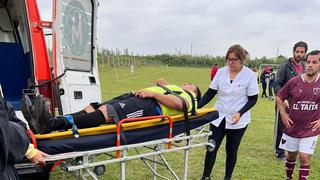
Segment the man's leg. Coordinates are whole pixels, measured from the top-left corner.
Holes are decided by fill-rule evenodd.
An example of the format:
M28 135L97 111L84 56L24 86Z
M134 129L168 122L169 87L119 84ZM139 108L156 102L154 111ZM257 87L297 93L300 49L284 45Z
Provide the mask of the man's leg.
M51 113L48 108L45 107L45 101L43 97L44 96L38 96L35 102L35 114L35 119L37 119L36 123L38 123L39 131L40 134L47 133L57 130L64 130L68 129L72 127L72 124L68 123L65 118L64 116L53 117ZM84 113L81 111L77 113L73 114L69 114L74 117L73 118L74 123L76 124L78 128L84 128L95 127L100 125L106 123L106 120L102 111L98 110L90 113Z
M281 117L279 111L277 107L277 105L275 105L275 126L274 130L275 142L275 155L277 159L281 160L285 160L285 154L284 150L279 147L280 143L283 133L284 125L283 125Z
M110 100L100 103L101 104L97 103L89 104L89 105L85 107L83 111L87 112L88 113L96 111L97 109L104 105L109 104L119 103L121 101L126 100L126 99L134 96L133 93L129 92L131 93L125 93Z
M73 120L75 125L80 129L85 128L96 127L98 126L106 123L106 121L104 117L102 112L99 110L98 110L91 113L87 113L82 115L78 115L74 116L71 114L69 115L73 116ZM72 128L72 124L69 123L64 116L52 117L52 115L48 112L44 113L46 114L43 118L46 123L47 129L52 130L50 131L62 130L66 130Z
M205 158L205 161L203 175L202 179L204 180L206 179L210 179L210 177L213 167L215 163L217 152L225 135L225 120L224 120L220 123L219 127L215 127L214 125L210 124L210 129L213 135L209 136L209 139L213 139L215 142L215 149L211 152L207 150Z
M84 110L86 113L90 113L96 111L92 105L90 104L84 108Z
M299 152L300 165L299 172L299 180L307 180L309 175L310 169L311 158L313 153L316 148L317 140L318 140L318 136L311 136L313 137L302 138L300 139L299 146L300 147Z
M245 128L239 129L230 129L226 130L226 165L225 176L225 180L227 180L231 179L232 174L237 161L237 154L240 143L244 134L246 130L246 126Z
M265 80L262 80L262 96L260 97L267 97L266 92L267 85Z
M289 152L288 150L288 155L286 161L285 168L286 166L286 175L288 180L292 180L293 178L293 173L295 165L295 162L298 154L298 150L297 152Z
M273 98L273 82L269 81L269 86L268 84L269 92L269 98Z
M292 176L295 165L295 163L299 150L299 139L297 138L291 137L284 133L281 139L280 148L288 151L288 155L287 158L286 163L285 163L287 180L292 180L293 178Z
M299 173L299 179L297 180L307 180L309 175L310 169L310 163L312 155L310 154L308 154L300 152L299 155L300 164Z
M109 117L108 112L108 110L107 105L103 105L99 107L98 110L101 111L104 117L107 121L111 121L113 120Z

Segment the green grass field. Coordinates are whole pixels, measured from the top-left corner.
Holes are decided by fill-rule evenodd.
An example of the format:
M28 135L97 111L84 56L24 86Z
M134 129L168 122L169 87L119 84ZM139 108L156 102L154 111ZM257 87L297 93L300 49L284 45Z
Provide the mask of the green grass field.
M284 162L277 161L274 156L273 136L274 122L274 102L264 98L260 98L258 102L251 112L252 116L252 121L249 125L239 149L238 160L233 176L233 180L253 180L257 179L270 180L285 179ZM172 84L180 84L184 82L189 82L198 84L203 94L207 89L210 82L209 77L210 69L166 67L162 66L154 67L135 67L135 72L131 75L129 67L118 67L117 69L108 66L100 67L100 79L103 98L105 100L128 91L135 90L153 85L154 81L159 78L165 78ZM202 174L204 161L205 147L192 149L189 158L189 162L188 179L199 180ZM126 166L126 179L152 179L152 173L144 165L141 160L134 160L128 162ZM223 143L220 148L216 163L211 176L214 179L222 180L224 176L225 160L225 148ZM178 152L164 155L171 164L172 168L176 170L180 178L183 174L183 153ZM320 148L317 148L313 157L310 180L315 180L320 178ZM107 167L107 171L100 179L119 179L119 164L114 164ZM52 179L73 179L65 172L60 172L58 167L52 174ZM294 176L297 177L297 165ZM213 106L214 101L206 106Z

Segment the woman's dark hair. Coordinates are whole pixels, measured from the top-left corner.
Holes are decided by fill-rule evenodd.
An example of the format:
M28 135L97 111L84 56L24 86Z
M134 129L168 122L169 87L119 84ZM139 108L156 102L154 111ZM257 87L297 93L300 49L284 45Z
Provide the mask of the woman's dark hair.
M228 49L228 50L225 57L225 60L227 60L228 56L232 53L234 53L237 57L238 58L240 59L243 64L249 54L243 47L237 44L232 46Z

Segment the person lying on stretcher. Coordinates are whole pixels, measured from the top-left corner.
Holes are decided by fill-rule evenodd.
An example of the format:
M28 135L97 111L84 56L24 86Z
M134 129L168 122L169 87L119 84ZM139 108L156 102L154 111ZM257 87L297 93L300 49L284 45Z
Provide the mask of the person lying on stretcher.
M186 109L189 113L192 109L196 109L197 104L195 101L199 102L201 97L201 93L197 85L186 83L181 86L173 85L167 85L166 81L162 79L156 81L156 86L151 87L139 90L139 91L127 93L100 104L91 104L86 107L82 111L71 114L74 123L78 129L84 128L95 127L107 123L113 123L126 118L132 118L145 116L164 115L172 115L183 114L183 103L181 99L185 100ZM32 131L37 134L43 134L58 130L66 130L72 128L72 124L66 118L62 116L53 117L45 105L44 96L40 95L36 99L33 108L30 100L27 99L27 96L24 96L22 111ZM173 95L172 91L180 96L180 97Z

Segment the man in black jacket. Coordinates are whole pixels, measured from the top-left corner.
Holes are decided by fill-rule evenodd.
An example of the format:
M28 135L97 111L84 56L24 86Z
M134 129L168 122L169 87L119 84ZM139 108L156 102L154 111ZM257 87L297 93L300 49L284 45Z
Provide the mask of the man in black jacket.
M0 96L0 150L1 148L0 155L0 179L18 179L18 178L13 167L15 163L20 161L23 159L28 148L29 142L27 134L22 125L17 121L10 121L9 113L7 107L6 102Z
M7 102L3 99L0 92L0 179L2 180L9 179L14 180L19 178L14 168L14 164L19 162L26 157L34 163L40 164L44 165L44 161L43 157L47 155L40 151L35 149L33 145L29 143L29 137L26 130L26 124L19 119L16 115L13 106Z
M293 57L288 59L286 63L282 65L280 69L278 70L275 81L273 85L275 96L281 88L292 78L296 76L301 75L305 70L305 66L303 62L303 60L307 52L308 48L308 44L302 41L299 41L294 45L293 50ZM275 155L278 159L285 160L285 155L284 150L279 148L279 144L282 136L284 126L279 112L277 106L275 106L276 113L275 120L275 151L276 149ZM288 108L288 102L286 99L285 103Z

